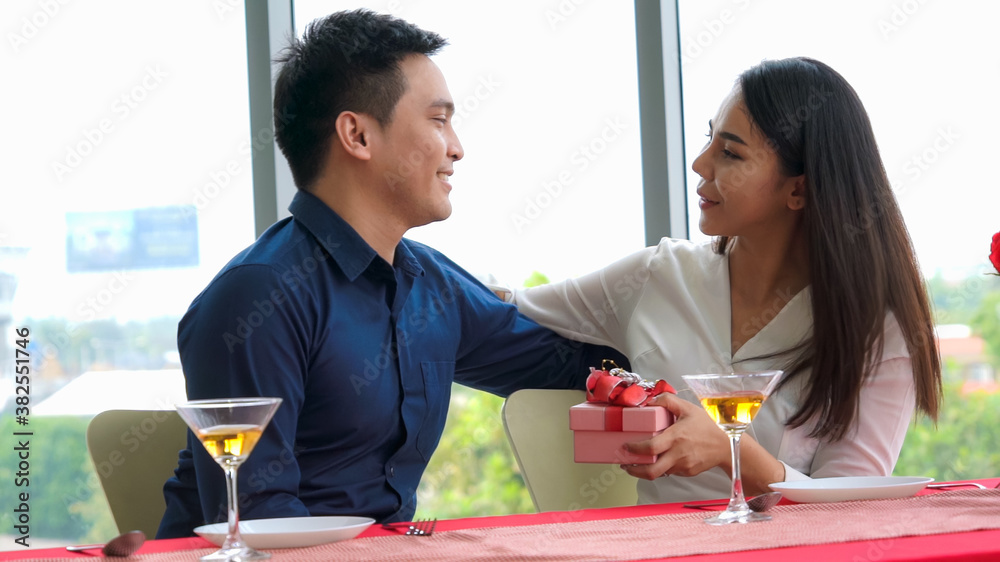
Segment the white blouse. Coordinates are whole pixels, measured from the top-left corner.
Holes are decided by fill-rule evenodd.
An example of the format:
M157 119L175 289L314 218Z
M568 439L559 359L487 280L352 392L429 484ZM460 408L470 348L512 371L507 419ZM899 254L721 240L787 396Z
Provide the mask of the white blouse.
M679 396L697 404L680 375L764 370L780 368L790 357L762 357L786 350L812 335L811 293L808 287L797 294L776 294L773 307L758 318L763 327L732 356L730 296L728 259L713 252L710 244L664 238L658 245L637 252L601 270L576 279L514 292L514 301L521 312L570 339L615 347L630 359L633 371L649 380L664 379L679 390ZM831 443L808 437L814 421L793 429L783 422L797 412L806 372L767 399L747 433L786 466L786 480L840 476L891 475L915 407L915 391L909 355L900 327L890 312L885 320L883 355L861 391L857 423L843 440ZM673 476L638 482L639 503L657 503L728 497L731 477L719 466L694 477Z

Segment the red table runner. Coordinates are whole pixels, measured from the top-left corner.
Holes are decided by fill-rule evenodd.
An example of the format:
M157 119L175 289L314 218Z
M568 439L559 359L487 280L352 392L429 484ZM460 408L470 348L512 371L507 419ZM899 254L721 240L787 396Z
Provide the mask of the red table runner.
M905 543L928 542L899 537L925 534L930 544L948 539L951 546L946 550L965 560L981 551L984 560L1000 556L1000 531L965 533L979 529L1000 529L1000 490L972 490L964 489L911 498L823 504L782 505L774 508L774 522L711 528L701 521L707 514L702 511L684 511L676 504L441 521L434 536L418 538L399 536L375 526L355 540L302 549L272 550L273 560L386 559L428 560L513 559L531 558L541 560L641 559L702 553L742 551L740 561L757 558L770 560L804 558L803 550L814 550L816 559L852 558L869 559L940 559L932 548L918 547L911 558L907 558ZM200 539L149 542L135 559L153 561L191 560L212 550ZM50 551L21 551L16 559L26 560L28 556L68 558L75 555ZM157 554L149 549L154 546L169 546L186 551ZM708 555L698 560L730 559L732 555ZM974 545L988 535L989 549ZM782 553L798 552L795 558L781 558ZM961 545L972 545L974 551L962 550ZM814 545L806 548L778 548Z

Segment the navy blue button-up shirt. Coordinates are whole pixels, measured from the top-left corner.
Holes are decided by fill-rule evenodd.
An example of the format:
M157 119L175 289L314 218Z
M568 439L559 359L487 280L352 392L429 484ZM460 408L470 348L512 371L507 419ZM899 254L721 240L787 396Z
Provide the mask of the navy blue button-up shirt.
M404 239L397 247L393 266L380 257L350 226L315 196L299 191L289 208L293 217L278 222L228 264L196 299L179 324L178 341L189 399L252 396L277 396L284 399L256 448L238 472L241 519L345 514L370 516L379 521L410 521L415 509L417 484L442 434L453 381L503 396L520 388L583 388L589 365L599 365L601 357L624 358L609 350L572 343L541 327L501 301L471 275L432 248ZM226 520L226 490L221 469L189 433L188 449L181 452L178 469L164 487L167 509L157 537L187 536L197 524Z

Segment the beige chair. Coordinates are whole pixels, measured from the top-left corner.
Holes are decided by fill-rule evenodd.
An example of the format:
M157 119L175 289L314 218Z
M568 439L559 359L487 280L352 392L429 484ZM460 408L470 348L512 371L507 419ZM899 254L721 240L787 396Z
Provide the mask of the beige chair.
M165 509L165 502L162 491L165 481L172 475L178 459L178 452L186 447L187 426L175 411L147 410L109 410L96 415L87 427L87 442L89 451L119 532L142 530L150 539L155 535Z
M573 436L569 426L569 407L585 401L585 392L576 390L521 390L513 393L505 401L502 412L503 425L533 502L538 511L558 511L631 505L637 502L636 479L620 469L617 464L587 464L573 462Z

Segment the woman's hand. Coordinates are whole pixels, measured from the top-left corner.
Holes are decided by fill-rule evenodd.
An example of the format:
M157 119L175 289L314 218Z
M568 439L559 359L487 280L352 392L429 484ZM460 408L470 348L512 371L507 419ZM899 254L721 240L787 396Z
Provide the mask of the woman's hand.
M650 480L667 475L693 476L717 466L730 470L731 458L729 438L699 405L689 402L669 393L662 393L646 405L666 407L675 417L674 423L657 436L647 440L626 444L625 448L631 453L659 455L656 462L651 464L622 464L622 469L635 477Z

